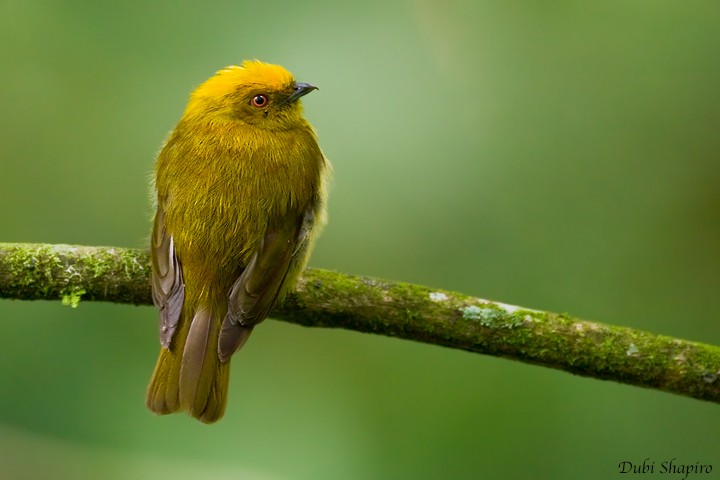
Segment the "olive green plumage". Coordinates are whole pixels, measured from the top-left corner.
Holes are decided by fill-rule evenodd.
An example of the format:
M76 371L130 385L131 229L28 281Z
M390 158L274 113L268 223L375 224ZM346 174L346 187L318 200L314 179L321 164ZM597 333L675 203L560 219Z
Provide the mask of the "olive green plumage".
M159 415L182 410L209 424L222 417L226 403L230 356L246 342L252 330L292 286L305 265L315 236L325 221L326 178L330 167L320 151L312 128L303 118L299 98L316 87L298 82L283 67L247 60L239 67L227 67L194 91L183 116L157 158L155 181L157 208L152 233L153 298L160 311L161 352L147 392L147 405Z

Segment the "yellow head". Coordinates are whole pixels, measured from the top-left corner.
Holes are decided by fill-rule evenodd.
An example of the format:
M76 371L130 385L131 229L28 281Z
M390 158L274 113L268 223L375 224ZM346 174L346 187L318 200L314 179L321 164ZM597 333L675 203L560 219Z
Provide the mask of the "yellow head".
M271 130L282 130L296 127L303 123L301 105L298 98L318 88L312 85L296 82L291 73L280 66L254 61L245 61L239 66L230 66L220 71L197 88L192 94L184 116L195 119L199 116L211 121L240 121L261 128Z

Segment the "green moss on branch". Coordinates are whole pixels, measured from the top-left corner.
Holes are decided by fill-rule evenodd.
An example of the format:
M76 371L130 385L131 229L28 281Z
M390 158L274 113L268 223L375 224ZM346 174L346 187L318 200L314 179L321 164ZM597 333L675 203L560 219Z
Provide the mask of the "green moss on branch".
M575 374L656 389L720 403L720 348L626 328L585 321L562 315L521 308L421 286L313 269L309 269L302 276L296 289L274 313L274 318L306 326L348 329L391 336L501 357L562 370ZM145 305L151 304L149 259L146 251L119 248L34 244L0 244L0 297L28 300L60 300L71 305L88 300Z
M151 304L149 287L150 269L147 251L120 248L38 244L16 244L0 243L0 298L12 298L26 300L61 300L70 305L87 300L137 304Z

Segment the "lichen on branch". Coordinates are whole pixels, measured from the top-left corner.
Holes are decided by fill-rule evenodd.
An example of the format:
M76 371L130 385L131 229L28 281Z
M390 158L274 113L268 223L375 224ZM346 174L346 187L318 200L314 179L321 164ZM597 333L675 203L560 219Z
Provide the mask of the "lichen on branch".
M506 358L566 371L575 374L660 390L720 403L720 347L682 340L628 328L581 320L566 315L533 310L412 284L351 275L316 269L307 269L301 277L295 290L271 316L276 319L311 327L341 328L390 336ZM82 301L102 301L140 305L151 305L149 256L147 251L134 249L40 244L18 244L0 243L0 298L31 300L57 300L74 307Z

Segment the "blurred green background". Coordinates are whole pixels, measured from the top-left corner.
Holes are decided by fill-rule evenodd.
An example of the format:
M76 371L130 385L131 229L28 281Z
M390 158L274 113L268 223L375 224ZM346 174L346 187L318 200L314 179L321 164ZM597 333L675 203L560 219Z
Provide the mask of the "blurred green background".
M631 0L603 2L535 1L201 2L116 2L4 0L0 2L0 146L0 240L145 247L150 224L148 177L162 140L181 115L188 93L217 69L252 57L279 64L322 89L304 99L305 109L335 170L328 226L311 259L314 266L411 282L720 345L720 4L716 1ZM0 479L256 478L260 479L615 478L621 461L668 460L714 465L713 479L720 473L720 409L718 405L433 346L339 330L309 329L269 320L234 361L228 410L224 421L209 427L182 415L155 417L144 408L144 392L158 351L154 308L85 303L75 310L54 302L0 301Z

